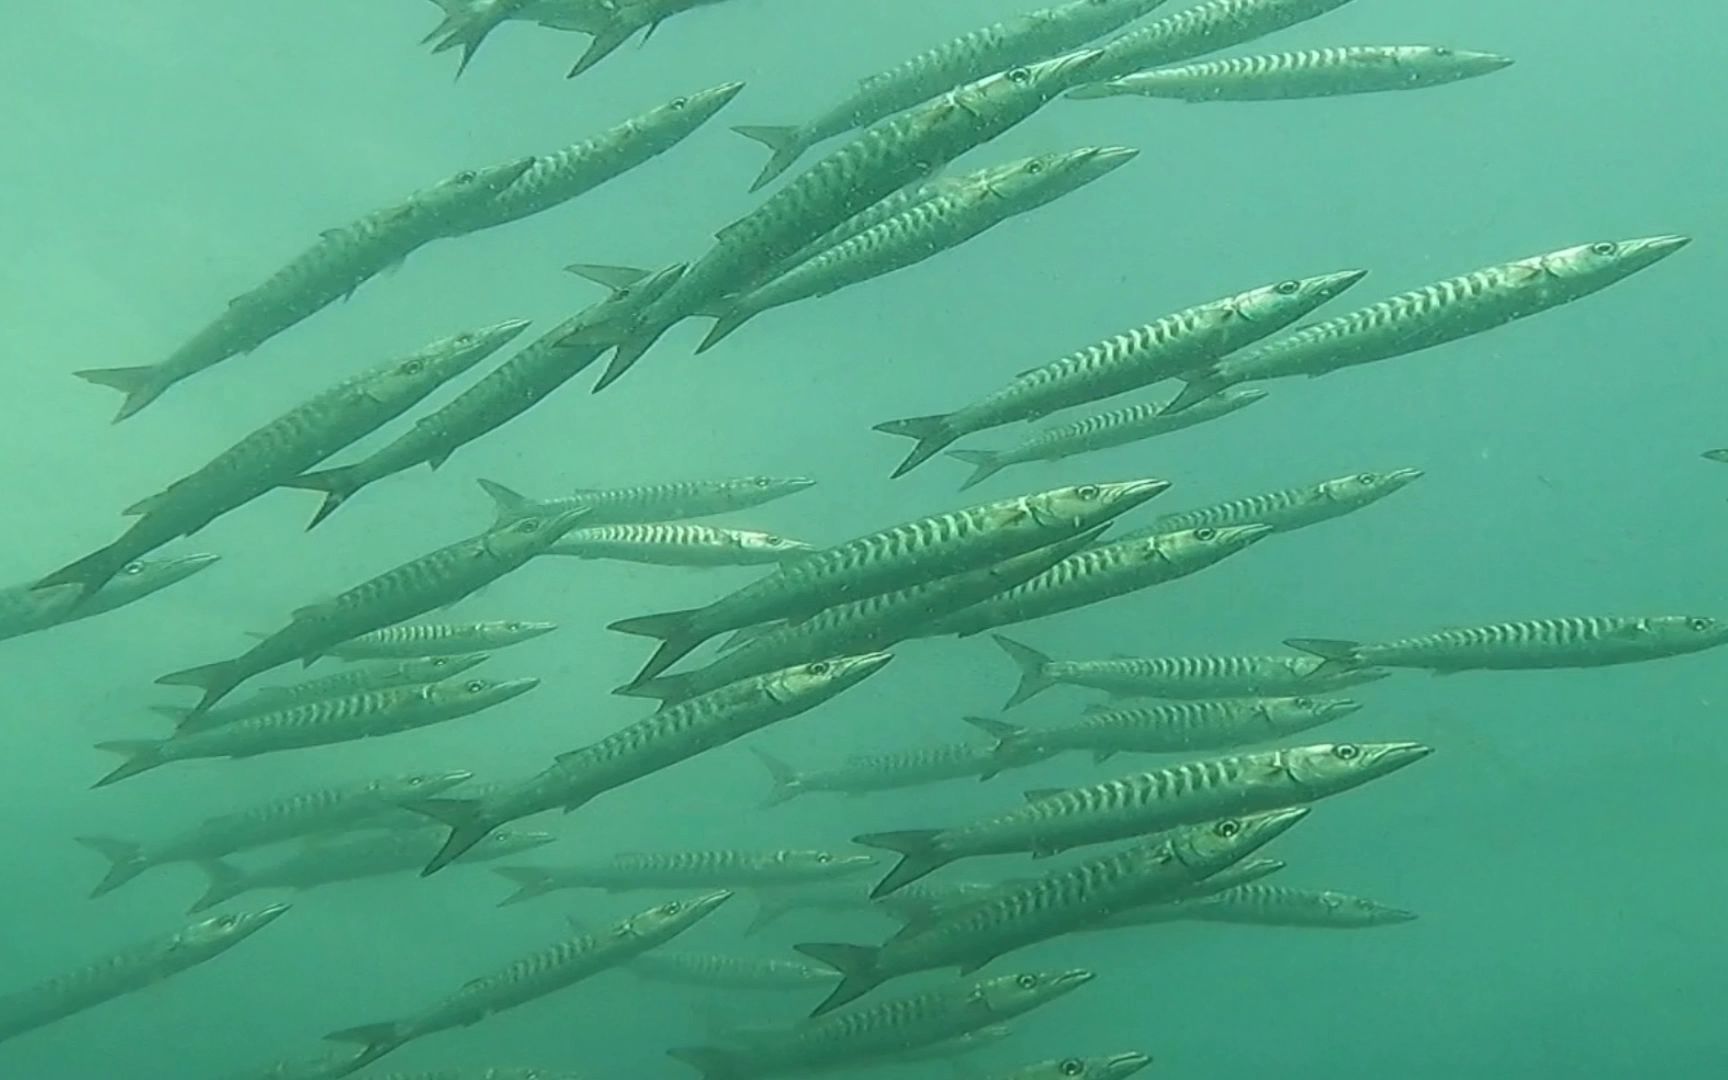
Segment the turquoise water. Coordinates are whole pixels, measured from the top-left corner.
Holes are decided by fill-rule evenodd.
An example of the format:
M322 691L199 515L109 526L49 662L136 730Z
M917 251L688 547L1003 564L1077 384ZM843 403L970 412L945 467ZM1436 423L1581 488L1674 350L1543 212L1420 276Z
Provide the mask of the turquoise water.
M1718 6L1362 0L1241 52L1353 43L1443 43L1515 56L1509 71L1432 91L1286 103L1061 102L963 161L964 168L1083 145L1132 145L1139 160L1082 191L911 271L765 316L708 355L688 356L700 331L683 326L602 398L576 386L451 461L380 483L312 535L301 532L317 497L277 491L180 546L223 555L221 565L131 609L2 645L10 726L0 987L23 986L176 926L202 884L190 867L159 870L102 901L83 899L101 868L75 835L156 836L270 793L410 769L469 768L486 781L517 776L646 714L642 702L607 695L646 657L645 642L601 629L619 618L704 604L755 574L544 560L463 603L451 617L555 619L562 629L499 655L490 676L539 675L546 685L496 712L376 742L243 761L175 766L109 790L86 789L112 762L91 743L165 733L144 706L183 698L150 684L161 673L231 655L294 609L486 525L482 476L531 492L740 474L817 477L813 490L723 520L827 544L943 508L1069 483L1160 475L1177 486L1137 517L1367 469L1423 468L1424 480L1358 515L1269 541L1195 578L1011 631L1058 657L1274 650L1286 636L1385 638L1448 626L1565 614L1727 613L1713 579L1724 473L1696 453L1721 442L1711 289L1724 278ZM414 44L436 18L427 2L237 5L189 0L150 11L35 5L1 44L11 153L0 281L12 343L1 444L15 513L0 581L23 581L113 538L116 512L337 379L447 333L521 316L544 328L597 297L560 268L571 260L656 266L699 255L714 230L749 210L762 151L727 125L795 122L912 52L1031 5L1019 0L738 1L678 18L572 83L561 79L582 38L515 24L496 32L463 79ZM1279 883L1351 891L1420 912L1417 923L1356 933L1187 925L1045 943L989 970L1090 966L1101 976L971 1061L980 1076L1039 1058L1140 1048L1172 1077L1716 1076L1724 1055L1714 852L1724 757L1716 731L1720 653L1630 668L1393 679L1353 692L1370 707L1317 735L1432 743L1432 760L1326 804L1266 852L1290 862ZM961 406L1024 368L1182 307L1274 280L1355 266L1372 272L1332 313L1456 273L1578 243L1672 232L1696 237L1682 254L1581 303L1435 351L1313 381L1283 380L1249 413L1148 443L1009 473L956 497L965 468L944 458L890 484L903 447L872 424ZM407 1014L565 932L565 916L616 919L663 897L572 894L498 911L505 883L473 868L313 892L258 938L176 980L0 1046L0 1078L221 1077L316 1051L323 1032ZM113 395L70 377L72 369L151 363L323 231L461 169L561 147L675 96L739 78L748 90L678 149L567 207L418 252L397 272L112 427ZM735 745L550 820L563 839L525 861L576 862L626 850L845 845L855 833L956 823L1015 804L1021 791L1130 771L1066 760L992 781L757 811L767 780ZM714 999L611 974L468 1030L426 1038L378 1069L545 1063L599 1077L695 1075L662 1050L701 1041ZM754 741L800 764L967 737L958 717L995 710L1013 686L1013 669L986 640L913 642L871 683ZM753 902L741 896L678 945L779 955L796 940L881 940L881 920L809 915L738 945ZM719 1001L720 1008L770 1025L802 1014L796 1000ZM1055 690L1013 714L1031 722L1071 718L1084 697ZM955 868L954 878L1026 871L1007 857ZM965 442L1007 446L1015 428Z

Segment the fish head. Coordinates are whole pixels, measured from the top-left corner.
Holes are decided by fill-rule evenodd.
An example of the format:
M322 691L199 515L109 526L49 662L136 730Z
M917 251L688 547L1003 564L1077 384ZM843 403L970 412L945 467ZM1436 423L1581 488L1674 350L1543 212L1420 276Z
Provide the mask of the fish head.
M1297 279L1288 279L1247 291L1223 301L1221 305L1231 319L1240 320L1242 330L1249 340L1257 340L1292 324L1341 294L1366 276L1367 270L1352 269Z
M1082 529L1105 523L1168 490L1171 485L1167 480L1143 479L1125 482L1078 485L1056 489L1026 497L1023 502L1037 524L1046 527L1068 527Z
M447 381L467 371L519 335L530 325L529 320L510 320L480 329L462 332L442 339L413 354L374 369L362 378L358 392L381 404L403 407L416 402Z
M1123 147L1088 147L1063 153L1052 153L1024 159L992 175L985 185L993 196L1027 209L1043 205L1072 192L1118 169L1138 156L1139 150Z
M538 158L529 156L505 163L477 169L462 170L415 196L413 203L416 216L437 217L469 209L500 194L537 164Z
M639 118L635 123L640 129L671 141L680 140L705 124L740 93L746 85L742 82L731 82L684 96L676 97Z
M1606 287L1675 253L1690 243L1689 237L1674 234L1618 241L1599 241L1553 252L1533 260L1537 270L1564 283L1568 291L1581 294Z
M198 553L184 556L135 560L126 564L99 592L106 598L113 598L117 593L134 598L144 596L183 580L217 563L221 557L214 554Z
M473 773L467 770L450 770L444 772L412 774L381 781L376 787L375 793L385 801L391 802L432 797L472 779Z
M1237 526L1204 527L1156 534L1146 541L1156 547L1158 556L1188 573L1214 564L1264 539L1275 531L1271 525L1249 524Z
M1664 652L1690 652L1715 647L1728 641L1728 621L1706 616L1693 615L1689 616L1661 616L1640 620L1642 634Z
M952 91L948 99L954 106L987 126L1005 128L1029 115L1064 91L1087 81L1086 74L1105 54L1099 49L1083 49L1032 64L1018 66L986 77Z
M1274 731L1281 733L1296 733L1353 714L1363 707L1354 699L1297 696L1265 699L1259 707L1263 718Z
M817 482L809 477L783 477L751 476L731 481L728 486L732 488L740 495L748 498L755 505L789 496L812 486Z
M1121 1054L1066 1058L1047 1061L1016 1073L1017 1080L1118 1080L1135 1074L1152 1063L1153 1059L1148 1055L1135 1051Z
M1222 415L1251 405L1268 397L1269 391L1258 387L1230 387L1198 404L1192 411L1197 412L1204 410Z
M1367 898L1331 891L1315 894L1315 900L1326 912L1330 923L1335 926L1356 927L1367 927L1392 925L1414 921L1419 917L1416 913L1392 907Z
M1203 874L1213 874L1239 861L1287 831L1309 813L1308 807L1292 807L1256 814L1234 816L1176 830L1170 837L1178 859L1190 870Z
M1024 972L987 979L975 985L972 996L992 1014L1005 1018L1015 1016L1074 991L1092 980L1095 973L1085 969L1073 969L1065 971Z
M818 850L790 850L779 853L777 860L782 867L798 868L812 875L827 878L840 877L860 872L876 865L878 861L875 857L867 854L844 854Z
M1492 53L1453 49L1445 46L1399 46L1385 50L1388 61L1398 69L1412 86L1430 86L1483 76L1505 69L1515 63L1511 58Z
M463 856L466 861L475 862L523 853L555 842L557 838L554 834L538 831L500 829L490 833Z
M715 911L733 895L731 891L720 890L687 900L671 901L631 917L620 927L623 933L636 937L666 940L684 931Z
M736 530L729 534L728 542L741 551L773 561L789 559L817 550L815 545L765 532L748 530Z
M561 338L556 345L582 345L592 341L595 330L632 326L641 314L665 296L683 277L689 263L674 263L635 280L611 284L609 294L560 327Z
M247 912L223 914L198 921L186 927L176 934L170 946L175 951L191 951L203 955L213 956L233 946L274 921L290 909L290 904L278 903L265 908Z
M1350 789L1397 771L1429 755L1432 747L1412 742L1395 743L1355 743L1321 744L1293 748L1275 753L1282 776L1302 789L1306 798L1315 798Z
M868 654L833 658L795 666L762 676L764 692L776 701L789 705L795 704L808 708L827 700L883 669L893 657L891 653L877 652Z
M497 525L485 534L482 541L487 554L502 561L521 562L544 552L579 524L580 520L590 512L588 506L569 509L552 509L545 513L534 513Z
M435 708L453 710L466 714L495 706L531 691L539 685L540 680L536 678L524 678L509 680L493 680L469 676L431 684L423 688L424 699Z
M558 628L558 624L549 621L499 620L482 624L487 638L500 644L513 645L550 633Z
M1383 472L1363 472L1326 481L1319 486L1324 499L1340 504L1368 505L1401 489L1424 475L1421 469L1404 468Z
M400 685L419 685L451 678L464 673L485 662L490 656L485 653L409 659L398 662L394 668Z

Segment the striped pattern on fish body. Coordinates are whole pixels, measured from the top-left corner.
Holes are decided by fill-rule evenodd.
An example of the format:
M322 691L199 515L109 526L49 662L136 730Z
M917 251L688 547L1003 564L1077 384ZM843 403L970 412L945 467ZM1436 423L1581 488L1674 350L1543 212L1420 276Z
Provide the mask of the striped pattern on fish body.
M1193 409L1167 416L1162 411L1168 401L1146 402L1120 409L1091 415L1075 421L1044 429L1006 451L955 450L948 455L975 466L975 473L960 486L964 491L1006 467L1021 463L1057 461L1082 454L1121 446L1181 430L1234 413L1266 397L1266 391L1255 388L1222 392Z
M1000 389L957 411L877 424L876 430L917 440L917 445L893 475L901 476L960 437L978 431L1042 417L1061 409L1094 402L1207 368L1218 359L1291 325L1363 278L1365 271L1343 271L1299 280L1288 280L1198 305L1128 331L1049 363L1021 373Z
M140 600L218 563L219 555L200 553L186 556L135 560L122 566L104 586L84 596L78 587L70 585L42 588L34 581L0 589L0 640L41 631L112 611Z
M605 864L548 871L563 887L585 887L621 891L675 887L754 887L824 881L860 872L874 864L873 857L808 850L704 850L681 852L620 854Z
M891 69L862 80L853 94L807 124L797 128L741 127L733 129L768 146L774 154L750 190L758 190L790 167L806 150L827 139L868 126L978 79L1060 54L1115 31L1162 5L1166 0L1073 0L1026 14L973 31L913 57Z
M721 318L698 350L706 349L763 311L836 291L916 264L976 237L1015 216L1032 211L1101 178L1136 157L1137 151L1119 147L1092 147L1068 153L1044 155L1026 160L1016 172L994 171L987 180L954 183L945 190L807 260L721 308Z
M755 675L830 656L885 649L915 634L921 626L1028 581L1072 554L1090 546L1100 533L1092 530L987 567L945 577L920 585L827 608L802 621L773 626L720 656L701 669L659 677L617 688L614 693L678 701Z
M179 733L191 733L299 705L378 690L420 686L458 676L488 659L484 653L465 656L433 657L375 663L350 668L328 676L285 686L263 687L243 701L199 714L182 707L155 706L152 710L179 720Z
M481 486L495 500L498 526L529 516L541 516L565 510L586 510L581 526L585 528L625 524L654 524L710 516L751 508L792 495L816 484L807 477L780 478L759 476L717 480L685 481L611 489L581 489L572 495L548 500L534 500L493 481L481 480Z
M143 408L176 383L257 346L355 290L368 279L405 259L414 249L438 237L442 223L469 206L490 199L527 170L532 158L501 166L460 173L396 206L372 214L351 225L326 231L318 243L258 287L232 300L223 314L159 364L142 367L78 371L79 378L120 390L128 396L116 419L123 419Z
M350 661L394 659L412 662L417 658L449 658L511 646L549 633L557 628L556 623L513 620L495 620L470 623L405 623L386 627L357 636L327 648L325 654ZM273 688L265 688L260 694L269 693Z
M1168 896L1149 903L1117 910L1082 928L1086 932L1103 931L1166 924L1185 918L1183 913L1190 904L1242 886L1257 883L1285 869L1288 865L1281 860L1266 858L1253 858L1240 861Z
M494 973L471 980L462 989L426 1011L402 1021L350 1029L327 1036L331 1040L365 1043L366 1049L349 1068L350 1073L415 1039L437 1032L475 1024L488 1017L567 988L595 975L619 966L683 933L722 905L732 894L718 892L684 901L666 903L594 933L584 933L535 952Z
M795 991L830 985L839 977L825 968L797 960L748 957L713 954L658 951L640 957L630 963L629 971L646 979L719 989Z
M1601 290L1669 256L1689 243L1688 237L1660 236L1623 241L1586 244L1486 268L1416 289L1296 331L1225 360L1207 371L1190 373L1190 384L1168 408L1176 412L1225 387L1246 381L1302 375L1311 377L1440 346L1569 303Z
M599 526L574 530L549 549L547 554L589 559L607 559L656 565L703 567L716 566L745 566L775 564L817 549L813 545L763 532L684 523L653 523L634 525Z
M892 658L888 653L874 653L826 660L760 676L672 706L588 746L559 756L553 765L525 781L480 800L422 800L412 807L452 826L451 838L423 873L432 873L497 827L518 818L561 807L570 811L607 792L760 729L810 710L883 669Z
M323 746L398 733L462 717L507 701L537 687L538 679L520 679L504 682L467 678L420 686L390 688L312 702L161 740L121 740L97 745L127 756L127 760L94 785L105 786L174 761L213 758L239 759L288 750Z
M670 1055L702 1070L705 1080L750 1080L783 1075L807 1076L811 1072L944 1043L1022 1015L1059 998L1091 981L1094 974L1081 968L1060 972L1023 972L967 983L949 983L908 997L824 1016L778 1032L755 1034L743 1048L695 1047L670 1050Z
M1289 639L1286 643L1323 657L1330 665L1351 667L1365 664L1426 669L1444 673L1467 670L1504 670L1595 667L1660 659L1714 648L1728 641L1728 622L1710 617L1677 615L1652 617L1562 617L1459 628L1378 644L1365 644L1327 639Z
M1405 468L1382 473L1365 472L1328 480L1320 483L1253 496L1197 509L1160 515L1148 532L1261 523L1281 531L1290 531L1336 518L1360 510L1400 490L1423 475L1422 470Z
M1174 895L1246 857L1290 828L1309 812L1304 807L1185 826L1168 834L993 893L974 903L937 912L929 922L913 923L881 947L875 949L831 944L797 946L800 952L836 967L846 979L817 1009L817 1015L861 996L888 979L918 972L957 966L964 975L1011 951L1075 931L1114 912Z
M1094 73L1101 81L1112 80L1148 69L1174 64L1252 41L1325 14L1343 6L1350 0L1212 0L1171 14L1105 43L1105 56Z
M1341 929L1356 929L1398 924L1416 920L1414 913L1384 905L1370 899L1339 892L1306 890L1287 887L1254 884L1236 887L1208 897L1187 901L1177 905L1179 918L1203 921L1272 926Z
M556 153L536 156L527 170L497 194L449 222L449 236L490 228L537 214L588 193L673 148L705 124L743 89L743 83L733 82L681 96Z
M1359 711L1360 703L1347 699L1296 697L1219 699L1112 708L1092 713L1077 723L1032 729L991 721L988 728L999 738L994 753L1003 767L1030 759L1035 761L1061 751L1090 751L1099 763L1121 753L1171 753L1230 750L1286 738Z
M112 999L162 981L218 957L284 913L288 905L277 904L261 910L215 917L193 923L172 934L140 945L120 950L84 967L0 997L0 1042L58 1021Z
M1085 533L1168 489L1167 481L1143 480L1118 483L1078 485L931 516L875 532L785 563L775 573L703 608L611 623L610 629L662 639L662 644L635 681L638 685L657 675L708 638L725 631L752 626L779 618L798 619L847 601L890 592L998 563Z
M871 834L855 838L858 843L901 852L904 860L874 891L883 896L953 860L972 855L1024 852L1046 854L1230 816L1305 804L1346 791L1407 766L1428 755L1432 749L1418 743L1340 744L1303 746L1192 761L1083 787L1038 794L1024 807L970 824L943 830Z
M1008 1072L993 1072L982 1080L1069 1080L1074 1077L1089 1080L1124 1080L1153 1063L1152 1056L1139 1052L1124 1052L1111 1055L1051 1059Z
M1073 91L1070 97L1087 98L1127 95L1174 98L1191 102L1296 99L1418 89L1490 74L1511 65L1511 59L1488 53L1459 51L1437 46L1351 46L1232 58L1147 71Z
M526 564L577 524L581 512L569 512L552 517L523 519L438 550L368 580L325 603L295 611L288 626L267 637L238 659L164 675L158 684L198 686L206 692L195 710L203 712L247 679L297 659L310 663L334 646L454 603Z
M971 636L989 629L1069 611L1179 579L1209 567L1263 539L1273 531L1265 525L1175 531L1103 545L1073 554L1046 572L1021 585L923 628L920 636Z

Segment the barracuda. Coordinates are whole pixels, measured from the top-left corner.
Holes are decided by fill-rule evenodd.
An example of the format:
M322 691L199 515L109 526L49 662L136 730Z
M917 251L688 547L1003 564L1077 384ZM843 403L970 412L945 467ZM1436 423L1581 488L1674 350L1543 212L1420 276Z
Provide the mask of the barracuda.
M1406 468L1381 473L1363 472L1310 485L1235 500L1211 506L1161 515L1144 533L1208 527L1218 528L1258 523L1286 532L1317 524L1361 510L1398 491L1425 475L1420 469Z
M902 862L877 887L873 895L884 896L957 859L978 855L1028 852L1041 855L1219 818L1309 803L1356 787L1399 770L1429 755L1431 748L1418 743L1340 744L1306 746L1195 761L1079 788L1032 793L1025 807L957 828L869 834L855 838L859 843L902 853Z
M582 523L584 528L624 524L663 523L726 513L751 508L798 493L814 485L816 481L804 477L782 478L758 476L718 480L685 481L610 489L579 489L572 495L550 500L533 500L495 481L479 480L480 485L494 501L497 515L496 525L505 525L525 517L544 516L565 510L584 510L587 514Z
M561 890L590 889L619 892L669 888L755 888L804 884L835 880L860 873L876 864L875 857L814 850L785 849L781 850L705 850L681 852L620 854L605 863L562 867L500 867L495 872L517 886L517 891L498 905L508 906Z
M1426 669L1442 675L1465 670L1507 670L1597 667L1654 660L1708 650L1728 642L1728 622L1711 617L1674 615L1649 617L1570 617L1533 620L1445 630L1436 633L1371 645L1333 639L1291 638L1285 643L1323 658L1321 673L1370 665Z
M448 825L452 831L444 847L422 873L434 873L497 827L519 818L554 809L573 810L603 794L777 722L803 714L883 669L892 657L884 652L821 661L745 680L661 711L589 746L559 756L553 765L535 776L478 800L442 799L416 801L409 806Z
M838 976L821 966L790 959L770 959L712 954L660 951L642 956L627 966L631 973L647 980L723 990L796 991L833 985Z
M814 545L765 532L681 523L600 526L576 529L548 550L547 554L594 560L606 559L653 565L695 567L749 566L779 564L818 549Z
M1169 488L1166 481L1144 480L1069 487L932 516L869 534L783 565L776 573L702 608L629 619L611 624L612 630L660 639L661 645L631 685L642 685L714 635L782 618L800 620L833 605L837 597L864 599L979 568L1065 540L1103 524Z
M1102 47L1105 54L1093 72L1099 81L1108 81L1147 69L1169 65L1243 44L1320 16L1344 6L1350 0L1213 0L1173 13L1109 41Z
M1275 100L1325 97L1426 88L1487 75L1512 65L1512 59L1489 53L1461 51L1439 46L1351 46L1242 57L1151 70L1071 91L1070 98L1100 98L1126 95L1176 99L1191 102Z
M935 912L928 922L913 922L883 946L873 948L829 943L796 945L799 951L835 968L845 979L813 1013L818 1016L860 997L891 978L957 966L964 975L1009 952L1075 931L1121 908L1144 904L1179 892L1241 860L1287 830L1308 813L1307 808L1294 808L1184 827L1163 837L1044 876L1025 885L998 890L975 902Z
M185 707L155 705L150 710L176 720L176 734L189 734L295 706L372 691L419 686L455 677L479 665L489 658L485 653L466 656L436 657L380 663L351 668L333 675L296 684L261 688L250 697L236 704L199 713Z
M1153 1063L1152 1056L1139 1052L1125 1052L1111 1055L1054 1059L1006 1072L993 1072L984 1080L1124 1080Z
M1661 236L1615 242L1603 241L1533 256L1438 282L1299 330L1211 366L1183 374L1189 385L1166 409L1177 413L1229 386L1249 381L1298 376L1314 377L1447 344L1576 301L1608 287L1674 254L1690 242L1685 236Z
M456 602L522 566L577 525L581 512L569 512L546 518L526 518L441 549L379 575L323 603L296 610L288 626L264 639L240 658L164 675L158 684L195 686L205 692L195 711L204 712L248 678L296 660L308 663L344 642Z
M1206 528L1165 533L1098 546L1073 554L1042 574L1008 591L923 627L919 636L970 636L998 627L1072 610L1173 581L1205 569L1249 547L1273 532L1269 526L1252 525L1216 529Z
M408 659L420 657L451 657L469 654L477 650L496 650L534 639L557 629L556 623L513 620L497 620L469 623L407 623L385 627L338 643L325 650L324 654L350 661L381 659Z
M112 611L145 598L216 564L220 557L214 554L201 553L184 556L135 560L124 565L99 589L88 593L79 585L71 584L42 588L34 581L0 589L0 640L38 632Z
M1276 283L1192 307L1102 341L1056 361L1022 372L1003 388L958 411L880 423L874 430L914 439L917 444L892 475L902 476L965 434L1039 418L1058 410L1108 398L1207 367L1219 358L1289 326L1361 280L1366 271L1353 270Z
M1362 929L1401 924L1417 920L1418 914L1345 893L1263 885L1240 885L1202 897L1151 908L1146 914L1159 916L1158 921L1200 921L1276 927L1328 929ZM1129 916L1139 913L1123 912L1121 925L1134 925Z
M1149 402L1090 416L1037 433L1007 451L965 449L949 451L947 455L973 466L975 471L961 485L960 490L966 490L1012 465L1031 462L1053 462L1082 454L1124 445L1167 434L1226 416L1267 397L1266 391L1257 388L1224 392L1197 407L1171 417L1161 412L1168 402Z
M420 1014L400 1021L346 1029L327 1036L330 1040L364 1044L365 1050L338 1075L355 1072L411 1041L442 1031L473 1025L491 1016L567 988L604 971L616 968L684 933L721 906L732 894L718 891L686 901L666 903L595 933L583 933L530 955L493 974L474 979L457 992Z
M804 794L826 792L853 796L874 792L904 789L975 776L995 767L995 756L990 746L972 743L924 747L889 753L853 755L837 767L805 772L798 771L757 748L751 748L770 774L773 787L763 806L776 806Z

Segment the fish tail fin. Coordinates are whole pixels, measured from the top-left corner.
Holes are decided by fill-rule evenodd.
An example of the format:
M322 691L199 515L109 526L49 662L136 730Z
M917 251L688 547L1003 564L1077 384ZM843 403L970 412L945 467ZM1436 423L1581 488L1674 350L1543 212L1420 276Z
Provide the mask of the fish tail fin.
M624 26L609 26L596 32L586 50L565 76L570 79L576 78L600 62L623 45L634 32L634 27Z
M707 351L735 332L761 311L741 304L718 314L716 323L695 350L699 354Z
M784 901L772 899L770 893L759 893L757 897L757 910L747 925L741 932L741 936L751 937L774 924L791 911L792 907Z
M237 868L221 859L201 860L196 865L207 877L207 889L189 909L189 913L199 913L235 897L246 891L245 875Z
M991 755L995 760L980 773L979 778L982 782L991 779L1008 767L1017 751L1026 739L1027 729L1019 725L986 717L968 716L962 718L964 722L976 727L995 740Z
M611 624L608 628L618 632L660 639L661 645L630 685L635 686L643 684L659 675L706 640L690 629L697 608L620 620Z
M407 1026L397 1021L379 1024L364 1025L329 1033L324 1038L330 1041L363 1044L364 1048L356 1058L344 1064L336 1075L345 1076L356 1072L405 1044L408 1040Z
M161 753L168 740L116 740L96 744L96 748L127 756L126 760L91 786L98 788L111 785L166 764L168 759Z
M1159 416L1173 415L1182 412L1219 393L1229 385L1218 373L1215 368L1206 368L1180 375L1186 384L1177 396L1159 409Z
M126 566L131 557L117 549L117 545L108 545L55 571L32 584L33 591L73 585L78 587L78 603L82 602L98 591Z
M81 370L74 374L85 381L120 391L127 397L113 420L117 423L133 415L154 401L169 385L162 381L156 366L142 366Z
M421 872L422 877L433 874L464 854L493 830L497 826L482 815L480 801L471 799L423 799L402 803L406 808L432 818L449 827L451 831L444 845Z
M953 861L951 857L941 852L936 845L939 830L904 830L860 835L854 838L857 843L895 852L901 855L901 860L871 892L872 899L888 895Z
M498 907L509 906L539 897L553 891L554 876L545 871L529 867L506 866L492 868L493 872L516 886L517 891L499 902Z
M833 969L842 975L842 980L824 1001L812 1011L811 1016L820 1016L855 1000L880 985L884 980L878 968L879 948L836 943L805 943L793 946L797 951Z
M1320 657L1324 662L1309 673L1308 677L1312 678L1325 674L1334 674L1342 670L1350 670L1364 665L1360 653L1361 643L1340 639L1310 638L1288 638L1283 642L1288 646Z
M1031 647L998 634L991 634L992 639L1018 667L1020 672L1020 681L1004 708L1008 710L1056 684L1046 673L1050 660L1049 656Z
M770 159L749 189L753 192L759 190L771 182L793 164L805 149L798 127L774 125L739 125L732 128L736 133L767 146L771 153Z
M341 505L370 482L370 478L363 476L359 467L350 465L307 473L285 482L282 486L324 493L325 499L306 526L309 532L336 511Z
M960 485L960 490L966 490L976 485L1005 468L1007 464L1001 460L1005 456L1002 452L981 450L955 450L947 452L949 456L973 466L975 471Z
M94 887L89 896L93 899L114 891L132 880L149 868L151 864L144 858L141 845L120 839L102 836L83 836L75 838L79 844L102 855L109 861L109 869L101 881Z
M615 294L631 288L649 276L649 271L635 267L607 264L576 263L568 265L563 269L567 272L603 286Z
M674 1047L666 1052L669 1056L692 1066L702 1073L703 1080L748 1080L747 1064L739 1051L715 1046Z
M225 661L169 673L158 678L155 683L162 685L195 687L204 691L204 697L193 709L194 714L204 713L218 700L234 689L243 680L236 661Z
M749 750L757 757L769 774L772 785L771 792L761 804L762 809L783 804L802 793L802 782L798 773L788 764L765 751L753 746Z
M664 332L663 328L648 328L632 334L617 343L617 347L606 369L592 388L592 393L599 393L624 376L652 347Z
M476 481L486 494L493 500L496 517L494 528L499 527L528 516L534 516L539 506L538 502L500 483L485 478L481 478Z
M685 700L692 696L689 688L694 678L687 673L662 675L639 683L627 684L614 689L612 693L616 695L656 699L660 701L663 706Z
M958 438L960 433L952 430L949 424L951 414L937 414L890 421L875 425L874 430L916 440L917 444L892 474L891 478L898 478L924 462Z

